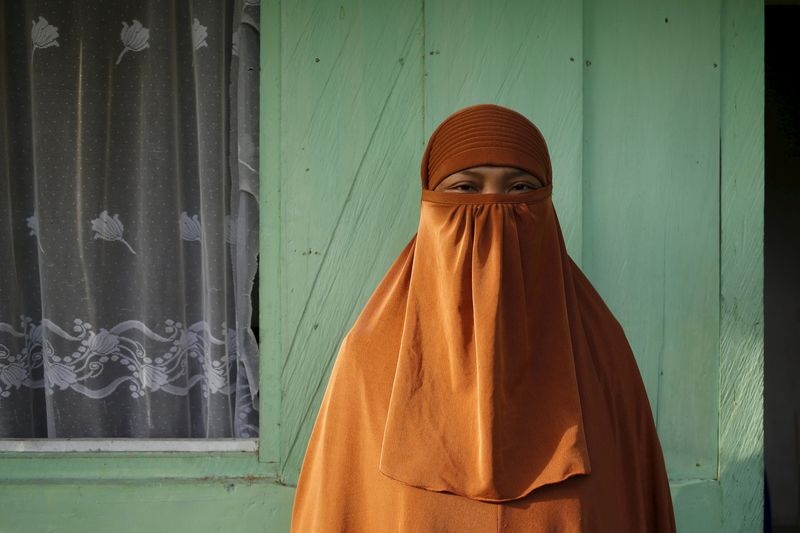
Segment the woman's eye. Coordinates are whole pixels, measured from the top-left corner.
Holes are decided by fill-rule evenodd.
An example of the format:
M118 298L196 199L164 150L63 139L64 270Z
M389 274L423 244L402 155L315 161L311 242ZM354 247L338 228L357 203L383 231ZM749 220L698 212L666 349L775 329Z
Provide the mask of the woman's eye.
M528 183L522 182L520 182L512 186L512 190L524 190L529 189L533 190L534 188L533 186Z
M474 190L475 190L474 186L470 184L466 183L460 183L450 187L457 190L465 191Z

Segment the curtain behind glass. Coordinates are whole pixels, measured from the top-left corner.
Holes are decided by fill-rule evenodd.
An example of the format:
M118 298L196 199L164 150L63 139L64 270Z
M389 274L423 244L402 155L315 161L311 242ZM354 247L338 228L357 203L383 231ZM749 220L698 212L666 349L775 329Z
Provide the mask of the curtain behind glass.
M0 273L0 437L257 437L258 349L250 326L252 285L256 267L258 169L258 2L225 0L90 2L86 1L5 1L0 22Z

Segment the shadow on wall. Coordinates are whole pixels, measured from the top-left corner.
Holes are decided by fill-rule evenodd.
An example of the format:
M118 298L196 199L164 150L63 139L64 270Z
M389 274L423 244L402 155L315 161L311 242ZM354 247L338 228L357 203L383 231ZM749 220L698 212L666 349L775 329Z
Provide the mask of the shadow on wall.
M748 502L734 513L728 513L723 507L723 490L718 480L696 480L676 481L672 480L671 487L677 530L682 533L718 533L724 531L762 531L760 512L762 505L759 494L753 495L753 501ZM735 462L730 463L725 467L729 471L727 475L726 490L732 491L736 490L735 471L739 475L745 472L758 473L757 476L744 475L744 480L762 476L763 462L760 455L756 454ZM741 492L752 493L752 487L743 487ZM765 524L764 531L770 531ZM722 516L724 523L719 523Z
M797 275L800 252L797 236L800 232L800 140L800 102L794 77L800 64L796 52L796 34L800 21L800 5L768 5L765 12L765 150L766 161L764 270L765 344L765 459L774 531L788 532L800 531L800 426L800 348L800 279Z

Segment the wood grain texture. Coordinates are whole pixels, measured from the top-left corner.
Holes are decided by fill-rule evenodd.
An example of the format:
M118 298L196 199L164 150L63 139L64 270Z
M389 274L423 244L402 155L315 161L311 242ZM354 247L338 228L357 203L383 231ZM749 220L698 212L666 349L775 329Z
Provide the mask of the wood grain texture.
M281 335L283 339L281 367L281 453L287 479L296 480L313 423L341 341L381 277L416 229L420 186L417 170L422 140L422 17L421 2L361 1L338 2L285 2L281 15L281 118L281 269Z
M259 460L279 462L281 458L280 435L282 409L280 370L283 359L281 317L282 311L279 297L282 285L282 273L281 178L280 153L282 96L281 91L281 0L264 0L260 12L260 92L259 105L260 117L259 128L260 172L259 205L260 212L259 289L259 347L260 351L259 398Z
M721 487L717 480L690 480L671 482L671 489L674 507L676 511L676 525L678 533L720 533L722 529L721 519L722 505Z
M764 5L754 0L723 0L722 18L721 195L721 312L719 476L723 497L723 531L728 532L762 531L763 519L763 368L764 334L763 320L764 144L763 116L764 112Z
M719 128L719 2L613 0L585 2L584 27L584 266L587 274L623 326L637 358L655 416L671 479L713 479L716 475L717 453L718 356Z
M0 531L7 533L45 532L82 533L89 531L124 533L157 533L180 532L206 533L229 531L289 532L290 513L294 491L288 487L268 483L243 480L218 480L183 483L179 481L154 481L147 483L132 483L89 480L72 484L56 483L45 485L39 482L23 483L3 483L0 489L4 512L0 516Z

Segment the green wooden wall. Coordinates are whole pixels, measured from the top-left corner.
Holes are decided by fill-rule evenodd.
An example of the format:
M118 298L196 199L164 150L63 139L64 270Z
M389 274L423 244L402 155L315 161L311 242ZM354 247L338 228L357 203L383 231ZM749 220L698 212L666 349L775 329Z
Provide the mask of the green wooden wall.
M763 5L752 0L588 0L483 2L446 0L264 1L262 7L262 210L261 313L262 348L261 443L259 453L197 454L0 454L0 531L288 531L294 483L339 343L390 263L417 227L419 202L418 166L426 138L441 119L461 105L495 101L519 109L539 124L551 148L555 180L554 199L570 254L583 268L625 328L641 368L665 450L680 532L759 531L762 516L763 180Z

